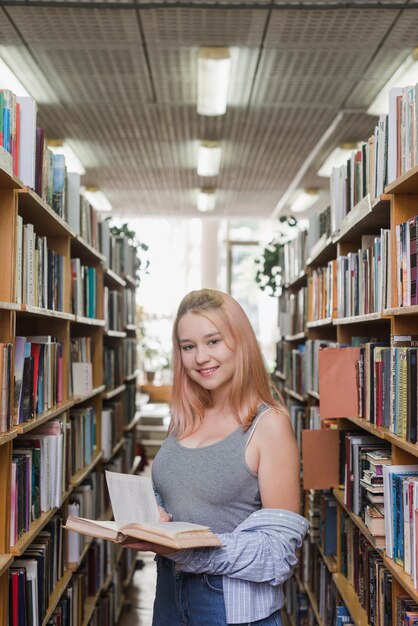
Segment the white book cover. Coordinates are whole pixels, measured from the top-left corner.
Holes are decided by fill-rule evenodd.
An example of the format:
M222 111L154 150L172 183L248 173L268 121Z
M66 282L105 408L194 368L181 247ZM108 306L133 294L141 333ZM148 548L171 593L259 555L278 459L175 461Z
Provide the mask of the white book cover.
M80 174L73 172L67 172L67 185L66 189L67 195L67 209L68 223L70 227L76 234L80 234L80 181L81 179Z
M73 396L78 397L83 396L91 392L93 388L92 363L90 362L78 362L72 363L73 383Z
M35 185L36 142L37 112L37 106L35 100L30 97L17 96L17 101L20 105L20 141L18 171L18 176L26 186L34 189Z
M22 303L22 296L23 260L23 219L19 214L17 217L17 231L16 238L17 236L16 255L16 292L15 297L18 304Z
M67 557L69 563L77 563L80 556L81 548L81 542L85 540L78 532L69 531L67 537ZM68 507L68 511L69 515L80 516L80 508L78 503L74 502L70 502Z
M389 92L389 103L388 126L388 185L397 178L397 163L400 155L397 154L398 148L398 144L397 131L398 127L397 112L397 97L402 96L403 88L399 87L394 87Z

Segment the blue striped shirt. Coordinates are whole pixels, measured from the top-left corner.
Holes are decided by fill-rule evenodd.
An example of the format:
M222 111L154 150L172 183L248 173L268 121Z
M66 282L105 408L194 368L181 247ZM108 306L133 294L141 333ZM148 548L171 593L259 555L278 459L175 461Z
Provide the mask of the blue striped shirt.
M301 545L309 526L307 520L295 513L280 509L261 509L253 513L232 532L219 534L224 547L182 550L167 557L176 562L178 570L195 574L205 573L223 576L223 583L226 614L228 624L238 624L244 622L252 622L263 619L282 607L284 601L283 584L292 574L298 560L295 553Z

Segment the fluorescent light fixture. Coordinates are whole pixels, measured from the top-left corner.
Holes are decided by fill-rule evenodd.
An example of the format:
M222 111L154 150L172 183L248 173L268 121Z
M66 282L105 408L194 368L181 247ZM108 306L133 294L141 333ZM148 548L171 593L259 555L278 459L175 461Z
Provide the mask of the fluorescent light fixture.
M23 85L18 79L6 63L0 58L0 89L8 89L13 92L17 96L32 97Z
M73 172L82 175L86 174L86 170L78 157L66 141L60 140L48 140L48 148L55 154L63 154L65 158L66 167L68 172Z
M211 188L204 188L199 191L197 203L197 207L199 211L204 212L209 212L215 209L216 200L215 189Z
M197 174L200 176L210 177L219 175L222 149L219 142L213 141L202 141L199 146L198 155Z
M108 212L112 210L112 206L106 197L104 193L100 191L97 187L86 187L83 194L92 206L98 211L104 212Z
M199 50L198 61L198 86L197 109L198 114L208 116L222 115L226 113L231 59L229 49L220 47L204 47Z
M315 204L319 197L319 189L306 189L304 190L298 190L298 191L290 207L290 211L293 213L301 213L306 211L310 208Z
M410 85L413 86L418 82L418 48L415 48L407 58L399 67L385 85L370 105L367 111L368 114L378 116L389 112L389 92L392 87L405 87Z
M350 157L352 152L358 149L358 143L355 142L351 143L345 143L334 149L329 155L317 173L318 176L327 178L331 177L332 169L344 165Z

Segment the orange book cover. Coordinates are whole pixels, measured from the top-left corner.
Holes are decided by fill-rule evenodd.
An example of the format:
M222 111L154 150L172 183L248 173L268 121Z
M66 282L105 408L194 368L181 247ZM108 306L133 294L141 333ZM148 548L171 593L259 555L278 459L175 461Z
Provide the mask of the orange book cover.
M332 429L322 429L318 430L302 430L303 489L327 489L339 486L339 431Z
M337 348L324 348L319 351L318 360L319 389L320 401L320 412L321 418L332 418L359 417L358 367L360 359L360 347L339 347Z

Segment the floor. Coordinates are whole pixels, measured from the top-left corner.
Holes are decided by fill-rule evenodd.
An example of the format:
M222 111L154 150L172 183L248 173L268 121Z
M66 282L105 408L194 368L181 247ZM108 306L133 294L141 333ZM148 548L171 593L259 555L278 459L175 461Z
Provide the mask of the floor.
M137 569L135 573L127 595L127 602L121 616L118 626L151 626L152 622L153 607L156 579L156 569L154 560L154 555L149 553L138 553L138 557L143 561L144 565L143 569Z

